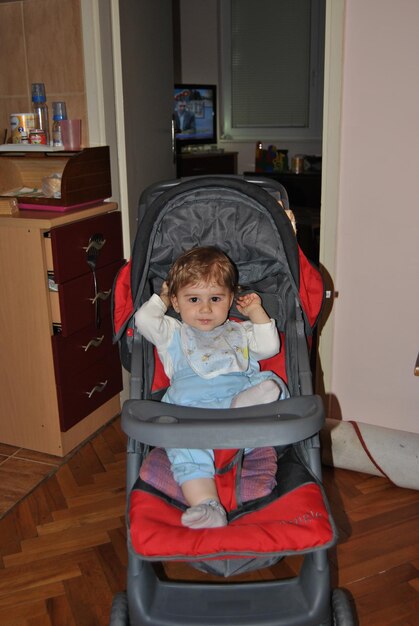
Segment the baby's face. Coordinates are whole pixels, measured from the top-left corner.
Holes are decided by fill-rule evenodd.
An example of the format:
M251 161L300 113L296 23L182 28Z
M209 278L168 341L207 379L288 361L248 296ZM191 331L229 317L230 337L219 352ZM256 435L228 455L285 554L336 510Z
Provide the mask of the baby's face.
M187 285L179 289L178 293L172 297L172 305L176 312L180 314L182 321L195 328L202 331L209 331L223 324L226 320L233 301L233 294L227 287L219 285L215 283L200 283L196 284Z

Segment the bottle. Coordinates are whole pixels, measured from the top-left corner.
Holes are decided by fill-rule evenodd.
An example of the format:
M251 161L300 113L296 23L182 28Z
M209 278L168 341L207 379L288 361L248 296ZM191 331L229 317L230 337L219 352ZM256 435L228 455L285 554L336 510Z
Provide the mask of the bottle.
M41 129L45 132L46 136L47 146L50 143L49 138L49 126L48 107L46 103L45 87L43 83L32 83L32 107L33 111L37 117L36 122L37 124L36 128Z
M53 112L52 135L52 143L54 147L63 147L62 135L60 122L67 119L66 106L65 102L53 102L52 105Z
M256 143L255 152L255 172L259 172L263 171L262 164L263 149L263 145L261 141L257 141Z

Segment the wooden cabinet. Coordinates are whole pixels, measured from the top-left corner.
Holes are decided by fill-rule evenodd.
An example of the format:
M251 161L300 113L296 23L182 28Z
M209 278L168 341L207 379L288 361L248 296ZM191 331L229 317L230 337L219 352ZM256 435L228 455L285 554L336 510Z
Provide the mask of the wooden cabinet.
M0 216L1 302L0 306L2 359L0 368L0 442L61 456L68 453L120 411L119 393L122 388L122 373L117 346L112 344L111 291L116 273L123 263L121 217L114 203L104 203L96 207L64 213L21 211L14 216Z
M177 160L177 175L179 178L183 177L216 174L232 175L237 174L237 152L191 152L178 155Z

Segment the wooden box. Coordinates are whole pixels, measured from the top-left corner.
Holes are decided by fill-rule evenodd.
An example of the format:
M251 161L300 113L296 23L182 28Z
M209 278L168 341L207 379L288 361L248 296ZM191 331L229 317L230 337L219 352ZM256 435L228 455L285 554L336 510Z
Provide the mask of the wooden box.
M75 152L59 152L55 151L35 152L0 152L0 201L12 197L16 197L20 207L23 203L24 208L43 208L47 210L72 208L103 200L112 196L111 182L109 146L103 146L83 149ZM47 197L42 194L42 179L56 174L61 174L61 198ZM39 189L34 195L28 194L10 193L23 188Z

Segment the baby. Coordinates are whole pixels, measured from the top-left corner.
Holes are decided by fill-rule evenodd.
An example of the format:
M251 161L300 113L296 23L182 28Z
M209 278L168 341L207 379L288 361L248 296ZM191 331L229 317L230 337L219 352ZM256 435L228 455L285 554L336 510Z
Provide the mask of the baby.
M216 247L196 247L182 254L173 264L159 294L154 294L135 314L136 326L143 336L155 345L171 384L161 401L180 405L211 408L236 408L270 402L289 396L285 383L271 371L260 371L258 361L276 355L280 349L280 341L274 320L270 319L263 307L259 296L255 293L241 295L236 300L237 311L250 319L241 323L229 320L228 315L237 290L237 271L229 257ZM226 513L219 500L214 477L214 455L212 450L168 449L167 453L175 480L180 486L189 507L182 515L182 525L192 528L216 528L227 524ZM165 314L170 305L180 316L181 322Z

